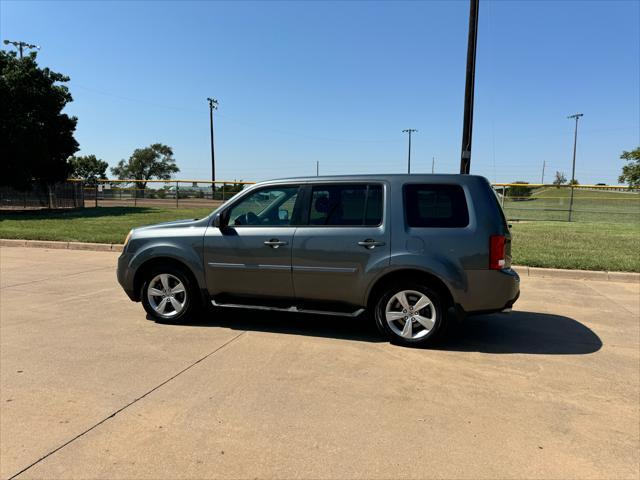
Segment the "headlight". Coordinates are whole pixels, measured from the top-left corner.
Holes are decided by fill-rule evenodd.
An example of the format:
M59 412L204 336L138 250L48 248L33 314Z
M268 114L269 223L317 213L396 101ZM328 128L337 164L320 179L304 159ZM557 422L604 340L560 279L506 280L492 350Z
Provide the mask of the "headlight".
M128 243L133 233L133 229L131 229L127 235L124 241L123 248L123 250L126 249Z

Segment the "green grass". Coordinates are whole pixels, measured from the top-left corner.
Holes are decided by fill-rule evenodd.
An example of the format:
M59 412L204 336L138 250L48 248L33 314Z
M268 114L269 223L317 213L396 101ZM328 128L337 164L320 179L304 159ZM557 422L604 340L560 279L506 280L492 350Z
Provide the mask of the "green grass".
M513 238L512 251L514 264L541 267L595 270L625 271L640 272L640 223L636 217L636 222L622 223L538 222L514 223L512 229Z
M64 211L0 212L0 238L11 238L45 240L74 241L98 243L122 243L126 235L131 228L179 219L200 218L209 214L213 208L178 208L126 207L98 207Z
M582 222L632 223L640 221L640 193L599 190L587 190L575 189L572 220ZM570 189L564 188L545 187L533 190L533 195L526 199L510 199L506 197L504 203L505 214L509 219L532 220L549 220L566 221L568 217L568 212L570 200Z
M626 219L626 223L559 222L555 221L523 222L513 224L513 255L515 264L542 267L640 272L640 217L631 212ZM109 243L121 243L129 230L134 227L185 218L200 218L211 212L210 208L99 207L67 211L41 212L0 212L0 238L11 238Z

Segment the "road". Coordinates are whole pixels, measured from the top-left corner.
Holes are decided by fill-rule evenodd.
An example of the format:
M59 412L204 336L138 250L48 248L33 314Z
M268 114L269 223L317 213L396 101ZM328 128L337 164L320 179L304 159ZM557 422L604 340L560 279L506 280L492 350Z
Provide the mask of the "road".
M9 247L0 248L0 477L25 478L197 478L638 478L640 471L640 371L640 284L524 277L521 298L512 314L487 315L471 319L441 347L427 350L399 348L383 341L367 321L229 311L182 326L158 324L146 318L140 305L130 302L115 281L116 253Z

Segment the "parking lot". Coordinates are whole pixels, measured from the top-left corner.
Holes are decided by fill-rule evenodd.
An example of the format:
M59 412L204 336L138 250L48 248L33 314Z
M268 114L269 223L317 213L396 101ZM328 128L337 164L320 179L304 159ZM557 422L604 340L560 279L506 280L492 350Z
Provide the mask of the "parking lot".
M462 478L637 478L639 474L640 428L639 400L640 390L640 284L544 278L523 278L521 298L512 314L493 314L469 319L449 340L434 350L405 349L385 343L367 321L229 311L182 326L159 324L147 319L140 305L130 302L115 280L116 253L9 247L1 249L0 465L2 478L68 478Z

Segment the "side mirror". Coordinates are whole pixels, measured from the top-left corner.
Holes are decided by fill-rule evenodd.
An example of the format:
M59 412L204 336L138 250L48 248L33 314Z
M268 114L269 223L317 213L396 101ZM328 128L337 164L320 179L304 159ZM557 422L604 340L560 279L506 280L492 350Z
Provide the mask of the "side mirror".
M224 212L215 215L213 221L213 225L219 229L223 229L228 225L228 221L227 217Z

